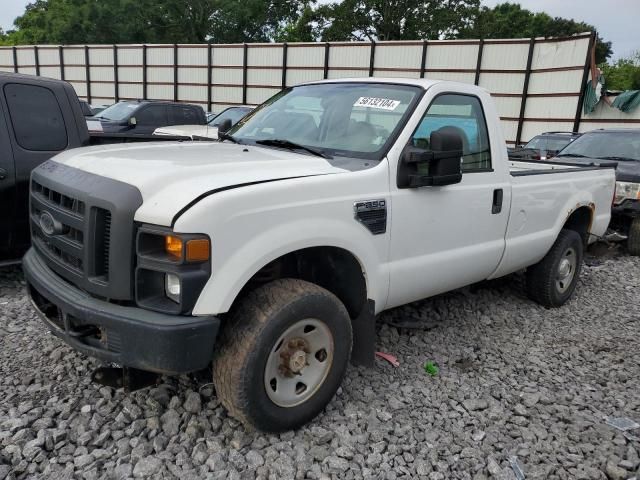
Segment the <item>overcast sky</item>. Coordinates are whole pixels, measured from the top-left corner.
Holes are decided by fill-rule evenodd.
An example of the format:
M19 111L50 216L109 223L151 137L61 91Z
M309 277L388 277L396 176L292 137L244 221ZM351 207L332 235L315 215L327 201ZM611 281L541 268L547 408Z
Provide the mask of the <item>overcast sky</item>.
M640 50L640 30L637 25L640 18L640 0L518 0L522 6L533 11L544 11L553 16L559 16L586 22L595 26L603 38L613 43L614 57L626 56L636 50ZM0 11L0 25L5 31L12 28L13 20L22 13L29 0L3 0L4 5ZM483 5L492 6L498 3L503 3L504 0L482 0ZM321 0L323 4L328 0Z

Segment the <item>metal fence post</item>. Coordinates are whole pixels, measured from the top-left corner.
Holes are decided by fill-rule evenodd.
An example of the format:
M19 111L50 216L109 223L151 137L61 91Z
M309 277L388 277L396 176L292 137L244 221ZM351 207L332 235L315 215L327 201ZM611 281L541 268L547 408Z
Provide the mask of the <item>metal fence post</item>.
M374 71L375 61L375 57L376 43L373 39L371 42L370 49L369 73L369 77L373 77Z
M531 67L534 49L535 47L535 39L533 36L530 40L526 69L521 102L521 106L519 115L517 131L516 138L516 145L519 145L521 142L521 136L523 127L526 104L528 93L528 89L531 72Z
M482 59L484 44L484 39L479 39L478 52L477 61L474 84L477 85L475 86L479 85L480 74L481 74Z
M325 42L324 63L323 79L328 79L329 61L330 44L329 42Z
M174 76L174 102L178 102L178 48L177 44L173 44L173 58L174 66L173 64Z
M38 46L36 45L34 45L34 59L36 74L38 76L40 76L40 70L39 53Z
M116 103L119 102L119 76L118 53L118 47L114 43L113 48L114 78L114 99Z
M588 46L587 55L585 63L585 67L583 72L582 81L573 127L573 132L578 132L580 127L582 112L587 85L592 54L592 50L595 48L596 32L594 31L591 35Z
M243 43L243 69L242 92L242 104L247 104L247 73L248 47L247 43Z
M147 98L147 45L143 43L142 50L142 55L143 81L142 79L143 85L143 99L146 100Z
M58 48L59 57L60 69L60 76L61 80L65 81L65 74L64 53L64 48L61 44Z
M86 94L87 102L90 103L92 98L91 93L91 84L90 69L89 48L86 44L84 48L85 56L85 66L86 88Z
M14 73L18 73L19 70L18 63L17 49L14 45L12 48L13 59L14 67Z
M287 56L288 46L287 42L283 42L283 51L282 72L282 76L281 85L282 89L286 89L287 73Z
M208 52L207 65L207 99L208 111L212 111L212 51L212 45L209 39L207 51Z
M426 40L423 40L422 53L421 61L420 74L420 78L424 78L425 76L426 62L426 57L428 45L428 40L424 39Z

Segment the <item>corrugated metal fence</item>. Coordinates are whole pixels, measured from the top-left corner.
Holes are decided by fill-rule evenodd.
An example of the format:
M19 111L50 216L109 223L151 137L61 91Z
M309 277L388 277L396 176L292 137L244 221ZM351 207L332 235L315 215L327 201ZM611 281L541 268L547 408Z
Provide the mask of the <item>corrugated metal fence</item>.
M85 45L0 47L0 70L33 74L63 79L71 83L80 97L97 104L127 99L166 99L200 104L207 110L220 110L228 105L261 103L284 87L314 80L359 76L411 77L452 80L480 85L490 91L496 100L508 143L521 142L544 130L577 130L580 126L581 87L587 79L587 53L593 41L593 34L586 33L568 38L487 40L303 43L163 45Z

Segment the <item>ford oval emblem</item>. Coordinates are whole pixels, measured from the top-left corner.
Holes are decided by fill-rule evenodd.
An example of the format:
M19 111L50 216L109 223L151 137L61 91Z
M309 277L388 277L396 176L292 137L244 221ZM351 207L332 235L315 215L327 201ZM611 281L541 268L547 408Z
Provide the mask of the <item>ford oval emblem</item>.
M57 230L56 225L58 223L49 212L41 212L39 219L39 223L40 227L45 234L49 235L53 235L57 234Z

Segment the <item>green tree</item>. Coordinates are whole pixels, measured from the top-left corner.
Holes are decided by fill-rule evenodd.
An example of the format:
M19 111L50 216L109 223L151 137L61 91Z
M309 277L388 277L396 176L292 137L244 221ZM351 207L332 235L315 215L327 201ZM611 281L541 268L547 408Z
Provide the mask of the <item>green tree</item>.
M298 19L304 14L306 8L316 0L272 0L268 1L262 0L214 0L215 7L211 12L212 25L210 32L211 40L217 43L258 42L266 42L274 40L289 25L295 25Z
M16 30L7 36L7 41L18 44L75 43L194 43L210 40L220 43L239 42L270 41L289 24L294 24L313 0L63 0L36 0L27 6L24 14L15 20Z
M322 40L392 40L452 37L459 30L466 27L479 7L479 0L345 0L341 2L320 6L317 10L316 21L319 26Z
M318 29L318 16L317 12L311 5L307 5L303 10L301 15L295 22L286 24L280 28L275 37L275 41L280 42L312 42L318 40L320 36Z
M618 59L614 64L610 65L606 64L600 65L602 71L605 78L605 85L608 90L640 90L640 49L628 57Z
M539 37L566 36L595 30L595 27L586 23L558 17L552 17L545 13L535 13L522 8L519 4L511 3L497 4L494 8L483 7L478 10L473 21L458 31L457 38L518 38ZM611 42L606 42L598 35L596 49L596 59L598 63L604 62L612 55Z

